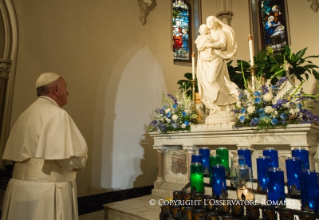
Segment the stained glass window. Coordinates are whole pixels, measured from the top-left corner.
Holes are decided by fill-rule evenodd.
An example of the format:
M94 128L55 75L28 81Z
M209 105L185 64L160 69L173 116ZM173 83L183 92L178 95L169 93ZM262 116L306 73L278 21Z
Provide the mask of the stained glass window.
M285 0L261 0L259 4L260 4L261 23L262 35L262 40L263 48L267 49L269 46L275 51L279 51L283 49L287 44L288 46L287 26L285 6Z
M173 27L172 29L173 39L173 46L174 60L190 60L190 52L191 54L190 46L191 48L190 39L190 34L191 36L190 29L190 8L188 4L189 3L184 2L184 0L173 0L173 19L172 23Z

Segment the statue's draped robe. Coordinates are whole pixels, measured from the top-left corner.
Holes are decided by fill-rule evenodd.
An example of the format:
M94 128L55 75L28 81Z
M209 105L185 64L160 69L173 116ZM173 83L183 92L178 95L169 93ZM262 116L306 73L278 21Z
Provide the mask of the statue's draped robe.
M233 31L227 28L228 29L221 29L211 32L212 44L217 43L222 49L213 49L211 59L207 60L203 59L201 53L205 54L205 46L197 45L198 51L197 74L198 86L200 98L205 105L209 108L215 110L219 110L223 107L231 105L237 102L237 97L238 93L237 89L237 85L230 81L229 74L227 68L227 64L226 60L230 59L236 54L237 45L235 40Z
M50 220L78 220L76 177L76 172L84 167L87 157L87 146L83 137L72 119L65 110L61 109L55 101L45 96L41 96L24 112L20 116L13 128L10 135L4 152L3 159L15 161L13 176L9 182L4 200L1 220L33 220L37 219Z

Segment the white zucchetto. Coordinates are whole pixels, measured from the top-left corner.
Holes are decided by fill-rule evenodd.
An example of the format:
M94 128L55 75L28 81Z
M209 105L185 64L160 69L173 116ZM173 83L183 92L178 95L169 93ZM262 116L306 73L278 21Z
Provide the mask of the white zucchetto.
M47 85L57 80L60 76L59 74L51 72L47 72L49 73L44 73L40 75L36 82L36 88L38 88L42 86Z

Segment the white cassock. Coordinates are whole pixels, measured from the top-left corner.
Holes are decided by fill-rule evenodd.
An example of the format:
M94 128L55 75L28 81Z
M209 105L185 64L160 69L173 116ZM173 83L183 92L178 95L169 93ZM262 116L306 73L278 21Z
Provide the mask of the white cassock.
M15 161L12 179L9 181L4 200L2 215L2 220L78 220L77 196L76 181L76 172L84 167L87 157L87 146L83 137L72 119L65 110L59 107L55 101L46 96L40 96L18 119L11 132L4 152L3 159Z

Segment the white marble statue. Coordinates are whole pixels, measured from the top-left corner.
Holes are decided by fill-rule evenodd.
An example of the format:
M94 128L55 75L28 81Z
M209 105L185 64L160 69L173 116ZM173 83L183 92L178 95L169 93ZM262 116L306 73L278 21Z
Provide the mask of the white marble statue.
M230 81L227 66L227 60L231 59L236 54L237 46L235 39L235 34L232 28L213 16L209 16L206 21L206 25L201 26L200 30L200 34L194 43L197 45L198 51L197 73L199 93L201 101L210 109L210 114L206 119L205 124L224 123L232 122L237 120L236 115L230 112L237 100L238 94L237 85Z

